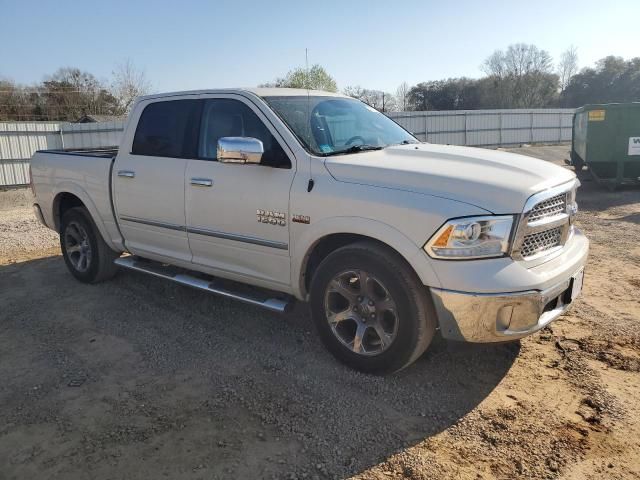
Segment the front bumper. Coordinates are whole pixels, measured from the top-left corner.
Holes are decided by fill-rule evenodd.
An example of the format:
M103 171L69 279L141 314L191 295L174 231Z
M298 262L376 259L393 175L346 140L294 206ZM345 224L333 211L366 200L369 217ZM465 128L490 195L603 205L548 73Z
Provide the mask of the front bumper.
M470 342L499 342L519 339L542 329L566 311L572 304L573 277L583 269L586 262L588 250L588 242L582 237L584 241L579 249L560 271L554 268L554 282L545 282L544 288L531 288L525 291L498 293L474 293L435 288L430 288L439 322L442 335L446 339ZM545 267L539 265L538 270Z

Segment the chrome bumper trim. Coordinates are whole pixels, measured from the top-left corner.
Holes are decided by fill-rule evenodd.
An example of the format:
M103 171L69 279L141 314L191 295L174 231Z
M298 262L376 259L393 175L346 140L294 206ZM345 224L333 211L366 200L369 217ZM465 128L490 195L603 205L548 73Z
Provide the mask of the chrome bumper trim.
M446 339L478 343L507 341L521 338L540 330L556 319L570 307L571 301L566 302L567 292L571 285L571 278L580 268L566 279L543 291L532 290L521 292L495 293L488 294L463 292L434 288L430 288L439 320L441 335Z

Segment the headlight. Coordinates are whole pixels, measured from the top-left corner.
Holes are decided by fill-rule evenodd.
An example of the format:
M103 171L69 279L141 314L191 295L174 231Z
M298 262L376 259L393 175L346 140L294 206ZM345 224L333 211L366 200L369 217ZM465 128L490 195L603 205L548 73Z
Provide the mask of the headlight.
M424 246L425 251L433 258L446 259L467 259L497 257L505 255L509 250L509 245L514 216L489 216L462 218L448 220Z

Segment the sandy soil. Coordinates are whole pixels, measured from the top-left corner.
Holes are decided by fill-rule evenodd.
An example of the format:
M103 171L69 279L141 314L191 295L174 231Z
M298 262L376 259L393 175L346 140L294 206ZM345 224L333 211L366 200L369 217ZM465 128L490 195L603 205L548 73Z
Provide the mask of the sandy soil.
M66 271L53 234L36 223L23 193L0 193L0 379L0 478L106 479L111 478L345 478L563 478L567 479L640 478L640 283L640 189L609 192L583 177L578 224L593 242L582 296L571 311L542 332L520 342L498 345L467 345L437 341L417 363L399 374L383 378L361 375L336 363L317 342L304 304L288 315L280 316L126 271L108 283L90 286L77 283ZM567 147L530 147L517 151L560 163L567 154Z

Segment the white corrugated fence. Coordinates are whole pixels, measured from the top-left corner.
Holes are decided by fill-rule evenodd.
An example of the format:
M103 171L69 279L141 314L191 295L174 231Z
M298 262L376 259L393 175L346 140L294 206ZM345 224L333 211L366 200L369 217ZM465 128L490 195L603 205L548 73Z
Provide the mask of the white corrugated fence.
M491 147L529 143L558 143L571 141L573 109L523 109L519 110L484 110L389 112L385 113L421 140L433 143ZM43 149L80 149L113 147L119 145L125 121L94 123L38 122L0 122L0 186L17 186L28 184L28 162L35 151Z
M388 112L387 115L422 140L431 143L476 146L500 146L536 143L559 143L571 141L572 121L574 109L506 109L502 110L419 111L407 112Z
M29 180L28 173L29 160L36 150L53 149L81 149L111 147L119 145L121 135L124 128L124 121L114 121L110 122L90 123L46 122L0 122L0 186L16 186L28 184Z

